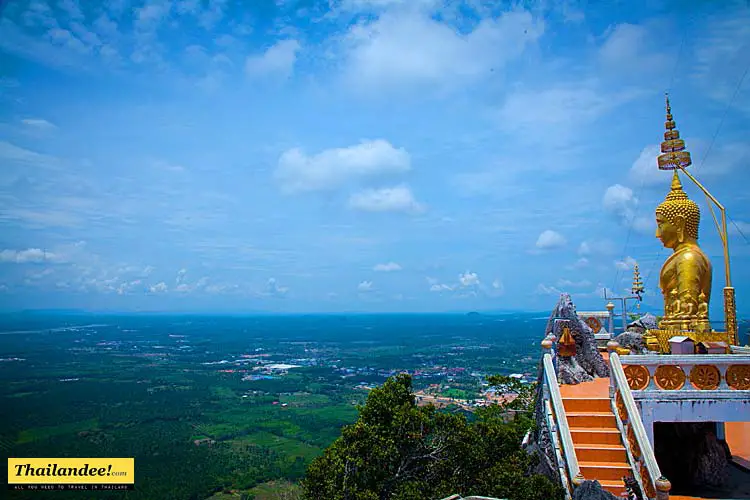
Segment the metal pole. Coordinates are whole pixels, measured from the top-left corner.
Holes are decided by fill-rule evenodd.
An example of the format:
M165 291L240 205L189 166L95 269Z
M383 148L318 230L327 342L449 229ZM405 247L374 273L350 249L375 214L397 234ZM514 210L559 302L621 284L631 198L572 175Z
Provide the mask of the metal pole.
M729 258L728 239L726 220L726 213L725 208L702 184L683 167L679 168L717 207L720 211L722 216L722 225L720 233L720 237L722 240L724 253L725 267L725 278L727 287L731 287L730 262Z

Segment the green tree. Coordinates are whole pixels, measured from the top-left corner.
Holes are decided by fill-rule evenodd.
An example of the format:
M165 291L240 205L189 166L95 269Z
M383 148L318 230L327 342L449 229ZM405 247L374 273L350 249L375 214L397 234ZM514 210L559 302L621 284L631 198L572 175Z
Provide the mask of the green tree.
M468 423L464 415L439 412L431 405L420 407L416 405L410 376L402 374L387 380L383 386L372 390L355 423L344 428L340 437L319 457L311 463L302 482L303 496L308 499L353 500L417 500L446 497L453 493L494 496L516 500L553 500L563 498L561 488L542 476L527 475L532 459L520 447L521 439L531 424L530 417L519 415L508 423L503 421L504 409L495 405L478 411L476 422Z
M529 415L533 412L537 383L525 384L516 378L502 375L492 375L487 378L488 384L500 394L515 394L517 397L511 401L499 403L499 406L504 410L514 410Z

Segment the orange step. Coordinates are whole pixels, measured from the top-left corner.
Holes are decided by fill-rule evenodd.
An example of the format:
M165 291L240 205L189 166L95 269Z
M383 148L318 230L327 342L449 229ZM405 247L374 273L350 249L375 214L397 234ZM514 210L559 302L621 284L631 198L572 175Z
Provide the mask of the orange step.
M621 438L620 433L617 429L611 428L570 428L574 445L576 448L580 445L616 445L621 444Z
M590 411L586 412L566 412L569 428L589 428L593 427L600 428L612 428L616 429L616 422L614 414L611 412L599 412Z
M577 398L563 398L563 405L566 411L567 412L600 412L611 413L611 404L608 398Z
M602 481L603 480L615 481L622 484L622 478L629 474L631 470L630 466L626 463L620 462L592 461L579 461L579 466L585 479Z
M627 461L627 454L619 432L608 395L609 380L599 378L592 381L574 385L561 386L563 405L565 409L577 459L582 473L585 479L599 481L603 488L616 496L620 496L626 489L622 478L631 473L631 468Z
M589 462L600 461L622 463L627 464L627 457L625 449L621 444L613 445L592 445L594 444L578 445L574 445L576 455L579 461L584 461Z
M598 480L604 489L608 491L618 497L627 491L622 480L613 481L611 480Z

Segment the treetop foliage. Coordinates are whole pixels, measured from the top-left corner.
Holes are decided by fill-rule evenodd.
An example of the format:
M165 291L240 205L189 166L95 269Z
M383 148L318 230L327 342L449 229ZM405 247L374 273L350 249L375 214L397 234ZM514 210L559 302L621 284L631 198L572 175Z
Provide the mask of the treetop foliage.
M515 500L554 500L563 498L562 488L542 476L528 474L533 460L521 447L520 442L533 421L521 411L506 423L506 407L496 405L476 410L476 421L469 423L464 415L438 412L433 405L417 406L410 376L402 374L389 378L382 386L372 390L355 423L343 428L341 436L320 456L311 463L302 482L304 498L339 500L418 500L443 498L453 494L493 496ZM515 384L513 379L499 377L491 379L490 384ZM522 410L523 400L519 397L514 409ZM530 389L518 385L519 394Z

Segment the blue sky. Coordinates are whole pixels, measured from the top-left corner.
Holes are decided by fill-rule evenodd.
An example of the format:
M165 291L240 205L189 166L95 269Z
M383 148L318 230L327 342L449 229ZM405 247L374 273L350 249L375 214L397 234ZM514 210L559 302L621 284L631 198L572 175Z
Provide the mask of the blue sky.
M219 0L79 2L75 0L5 1L0 26L0 298L4 308L76 308L130 310L337 311L550 310L560 290L570 292L580 308L602 308L602 288L622 292L629 284L636 259L647 282L646 305L661 307L657 270L668 254L654 237L653 210L668 191L670 175L655 168L664 125L664 92L669 89L678 126L694 158L694 171L726 206L734 222L730 244L740 313L750 314L750 141L750 77L737 87L750 62L750 5L746 2L592 2L536 1L509 3L481 1L443 2L428 0L252 1ZM702 206L701 242L714 263L714 291L723 287L722 249L702 195L686 182L686 191ZM713 293L712 316L720 320L721 295Z

